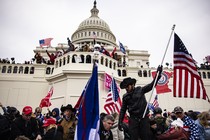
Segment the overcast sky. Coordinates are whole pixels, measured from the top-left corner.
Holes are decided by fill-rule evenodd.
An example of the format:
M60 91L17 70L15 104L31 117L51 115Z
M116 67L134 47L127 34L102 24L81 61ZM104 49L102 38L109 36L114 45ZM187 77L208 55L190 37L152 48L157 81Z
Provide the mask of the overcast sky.
M130 49L139 50L147 50L151 54L150 59L150 66L154 66L156 67L161 63L169 38L173 24L176 24L175 32L177 33L184 43L188 50L193 56L198 63L202 63L205 56L210 55L210 0L134 0L130 1L126 0L97 0L97 7L99 10L99 17L107 22L115 36L118 42L119 40ZM66 38L72 35L82 21L90 17L90 10L92 9L94 0L0 0L0 49L1 47L0 58L8 58L15 57L17 62L23 63L26 60L30 60L34 55L33 51L39 44L39 40L50 37L55 38L51 41L54 48L59 43L67 43ZM172 37L164 63L166 62L173 63L173 39Z

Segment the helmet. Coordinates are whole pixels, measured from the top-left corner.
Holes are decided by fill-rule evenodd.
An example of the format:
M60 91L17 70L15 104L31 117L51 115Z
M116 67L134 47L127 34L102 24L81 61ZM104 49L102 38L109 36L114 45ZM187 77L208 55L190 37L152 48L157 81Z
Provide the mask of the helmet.
M155 114L162 114L162 109L160 107L156 107L153 112Z

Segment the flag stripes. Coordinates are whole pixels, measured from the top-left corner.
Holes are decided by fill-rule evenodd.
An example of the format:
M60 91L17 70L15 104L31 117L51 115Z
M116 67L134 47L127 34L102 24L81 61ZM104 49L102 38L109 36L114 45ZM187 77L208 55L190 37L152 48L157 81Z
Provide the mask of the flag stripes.
M194 62L195 62L191 55L187 50L185 46L181 40L178 36L179 35L174 34L174 78L173 85L174 83L173 89L174 87L174 94L173 92L174 97L196 98L201 98L205 100L207 99L209 100L206 93L203 82L197 70L196 66Z
M107 98L105 102L104 108L107 113L107 114L111 114L115 112L119 113L121 108L122 104L121 100L119 96L119 92L114 78L112 78L110 89L109 93L107 94Z

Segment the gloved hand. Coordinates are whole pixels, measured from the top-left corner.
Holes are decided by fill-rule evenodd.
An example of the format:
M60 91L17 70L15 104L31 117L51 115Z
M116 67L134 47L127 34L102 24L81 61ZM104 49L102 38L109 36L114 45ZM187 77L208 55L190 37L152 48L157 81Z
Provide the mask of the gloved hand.
M161 74L163 70L163 66L161 65L159 65L156 72L157 74L159 72L157 81L161 78Z
M122 122L119 122L118 125L118 129L121 131L123 131L123 126Z

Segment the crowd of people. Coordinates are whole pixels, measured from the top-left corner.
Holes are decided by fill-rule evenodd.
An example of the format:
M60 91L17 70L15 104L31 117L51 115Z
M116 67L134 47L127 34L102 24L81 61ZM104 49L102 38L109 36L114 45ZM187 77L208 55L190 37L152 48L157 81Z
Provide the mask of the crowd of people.
M39 64L43 63L51 65L54 65L55 59L58 57L62 56L62 55L72 51L83 52L94 52L94 48L91 48L89 44L85 43L83 46L79 47L75 47L72 43L69 38L67 38L68 42L68 46L70 46L66 49L65 50L62 46L61 49L63 51L58 51L55 53L49 53L47 49L46 52L49 58L49 60L47 60L42 57L40 52L36 52L35 56L34 57L34 61ZM118 60L121 58L118 58L118 54L116 52L116 47L114 48L112 52L107 51L104 46L100 46L99 51L99 52L104 54L116 60ZM123 62L121 65L119 62L119 66L124 66L126 65L125 58L123 58Z
M120 115L116 112L112 114L100 113L100 127L99 132L100 140L134 140L133 136L137 140L175 140L173 139L182 140L206 140L210 138L210 110L202 112L197 112L190 110L186 113L180 106L176 106L172 112L165 111L164 114L160 107L156 107L153 112L148 114L147 119L143 118L134 122L132 115L128 117L129 122L124 119L122 123L120 118L119 120ZM77 123L76 111L71 104L66 105L59 108L54 108L52 111L48 109L48 112L44 114L42 112L42 108L38 107L33 111L32 107L28 106L24 107L21 112L14 107L9 106L5 107L1 104L0 105L4 112L3 114L0 114L0 135L1 139L8 140L73 140L75 135L75 131Z

